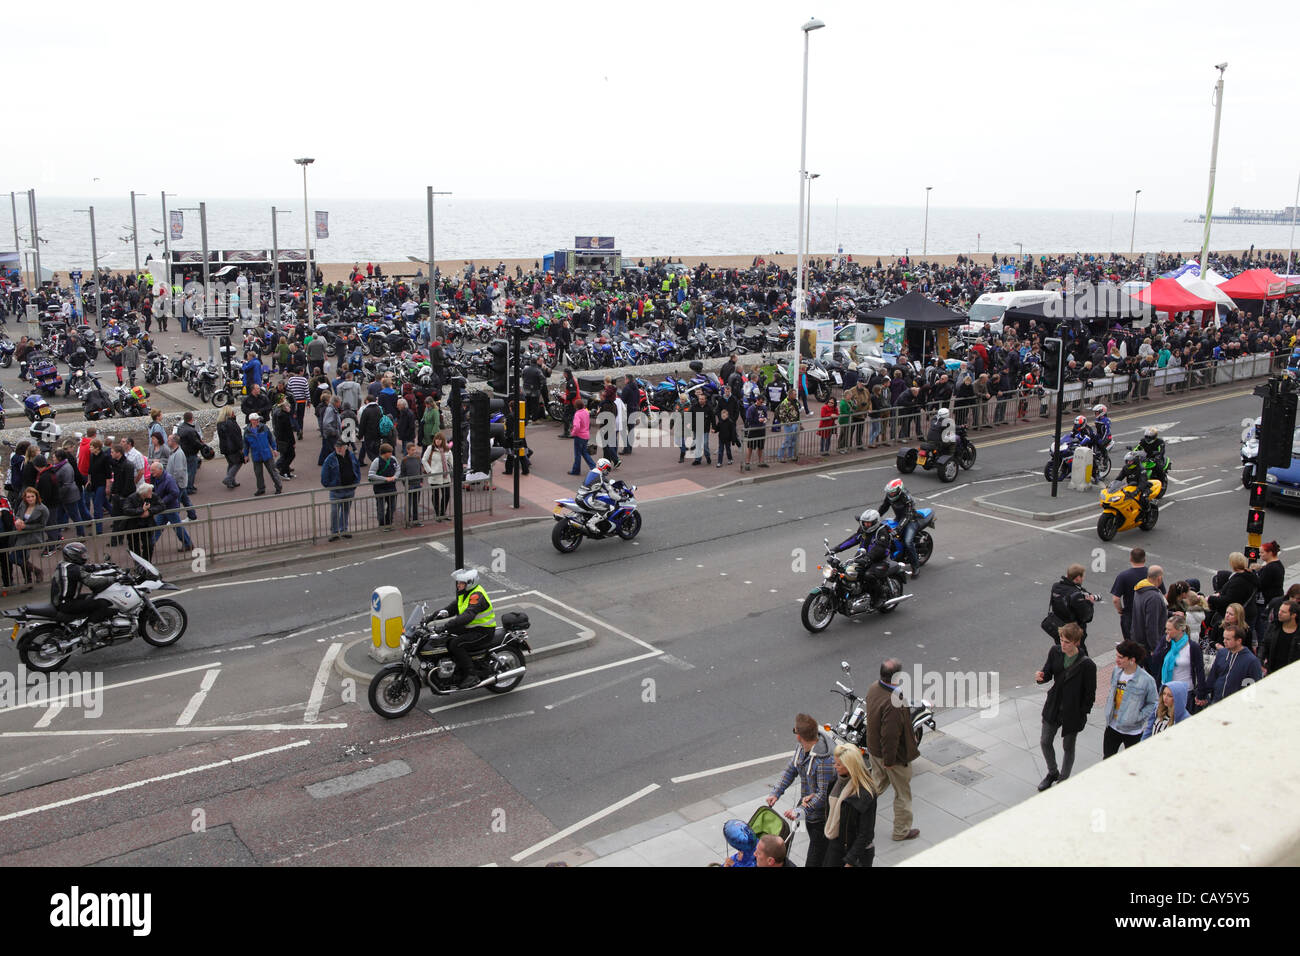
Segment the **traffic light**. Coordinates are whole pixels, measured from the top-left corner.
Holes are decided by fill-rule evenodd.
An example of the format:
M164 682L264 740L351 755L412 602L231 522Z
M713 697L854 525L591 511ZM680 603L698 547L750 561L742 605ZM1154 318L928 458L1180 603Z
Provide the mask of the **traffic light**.
M1249 506L1252 511L1265 508L1266 502L1266 494L1265 485L1261 482L1251 485L1250 492Z
M508 378L508 364L509 346L507 340L494 340L489 347L492 358L492 366L489 381L493 392L503 395L509 391Z
M1060 388L1062 369L1063 343L1061 338L1048 338L1043 340L1042 352L1041 383L1044 388L1050 390L1056 390Z
M467 401L469 409L469 428L470 472L490 473L494 461L505 454L505 448L492 444L495 438L498 442L505 437L505 425L503 421L493 423L490 419L504 408L504 402L500 399L491 398L486 392L478 391L469 395Z
M1263 403L1260 427L1257 431L1259 444L1257 466L1261 475L1266 475L1269 467L1285 468L1290 466L1292 458L1292 444L1296 421L1296 396L1293 388L1288 384L1274 380L1269 383L1271 393Z
M1253 535L1262 535L1264 526L1265 512L1261 509L1252 507L1248 511L1248 518L1246 528L1248 534Z

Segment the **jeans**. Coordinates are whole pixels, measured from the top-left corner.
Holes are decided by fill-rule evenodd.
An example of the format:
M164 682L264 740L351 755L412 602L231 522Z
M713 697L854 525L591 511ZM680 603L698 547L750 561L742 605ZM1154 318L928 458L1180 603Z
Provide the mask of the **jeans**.
M193 549L193 544L188 532L182 525L179 514L173 511L158 515L154 519L154 524L160 527L169 524L175 525L175 531L178 539L186 550ZM155 544L163 532L159 530L153 534L153 540Z
M881 421L877 418L873 418L869 420L869 431L868 444L874 445L878 443L881 437Z
M225 456L228 466L226 475L222 482L228 486L233 486L238 472L242 465L242 456L239 454L227 454Z
M1117 754L1122 744L1127 750L1141 741L1141 734L1126 735L1119 732L1107 725L1103 739L1103 759L1109 758Z
M342 492L331 491L330 510L330 534L334 535L348 532L350 512L355 492L353 488Z
M825 835L825 827L826 819L806 820L806 831L809 840L809 844L804 864L806 868L821 867L826 855L829 842Z
M416 522L419 518L419 501L421 494L421 490L407 490L406 519L407 522Z
M200 465L200 461L198 455L186 456L186 463L188 480L188 484L186 488L181 490L193 493L195 489L195 482L197 471Z
M436 486L432 487L432 497L435 516L442 517L446 516L450 496L451 488L449 484L448 485Z
M94 490L92 501L93 505L94 518L96 519L96 534L103 534L103 522L99 520L105 516L110 514L105 487L101 486Z
M830 450L832 442L833 430L826 430L821 433L820 442L820 454L827 455Z
M919 566L919 559L915 544L915 539L917 531L917 525L915 521L908 521L899 532L908 558L911 562L914 569Z
M783 436L778 458L793 461L797 458L797 446L799 427L797 423L788 423L783 426Z
M381 528L392 524L396 503L397 496L396 491L382 491L376 490L375 498L377 522Z
M197 514L187 493L182 492L180 499L181 505L188 509L187 516L191 521L198 521ZM85 517L89 518L89 514Z
M587 450L589 439L572 436L574 447L574 459L571 473L576 474L581 474L579 467L580 461L584 461L589 469L595 468L595 462Z
M1058 771L1054 747L1055 738L1062 725L1042 719L1040 745L1049 774L1059 774L1059 779L1063 780L1069 777L1074 763L1077 733L1062 733L1063 757Z

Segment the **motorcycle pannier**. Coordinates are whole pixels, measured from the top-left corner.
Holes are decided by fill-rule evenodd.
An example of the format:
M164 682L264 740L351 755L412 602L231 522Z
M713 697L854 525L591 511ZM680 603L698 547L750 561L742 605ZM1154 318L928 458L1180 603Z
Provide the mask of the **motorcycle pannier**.
M515 611L505 612L501 617L501 624L506 631L523 630L529 629L529 620L527 615L521 612Z

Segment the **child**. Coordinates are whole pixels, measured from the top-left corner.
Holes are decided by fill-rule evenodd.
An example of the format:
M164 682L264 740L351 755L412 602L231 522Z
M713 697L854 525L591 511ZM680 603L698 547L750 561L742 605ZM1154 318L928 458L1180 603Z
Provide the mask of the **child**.
M736 423L730 417L727 407L720 407L715 431L718 437L717 463L715 467L719 468L723 467L723 457L725 451L727 463L733 463L732 447L736 442Z
M419 445L414 442L408 442L405 447L405 456L402 461L400 473L403 479L407 493L407 511L404 527L423 527L419 519L419 500L424 484L424 472Z

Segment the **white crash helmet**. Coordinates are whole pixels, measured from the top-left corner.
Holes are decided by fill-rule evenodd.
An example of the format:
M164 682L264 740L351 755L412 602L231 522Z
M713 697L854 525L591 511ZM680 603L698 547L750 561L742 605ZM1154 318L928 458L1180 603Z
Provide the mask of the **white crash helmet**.
M1105 416L1107 413L1107 406L1103 404L1097 404L1091 409L1095 416Z
M1143 437L1146 439L1152 439L1158 437L1158 429L1153 426L1149 426L1144 430Z
M946 407L940 407L936 412L936 420L940 422L946 422L950 415L950 410Z
M861 531L865 534L869 534L878 529L881 519L880 513L874 509L868 509L859 516L859 522Z
M478 584L479 578L479 571L474 568L465 568L456 570L451 573L451 577L456 584L465 584L467 588L473 588Z

